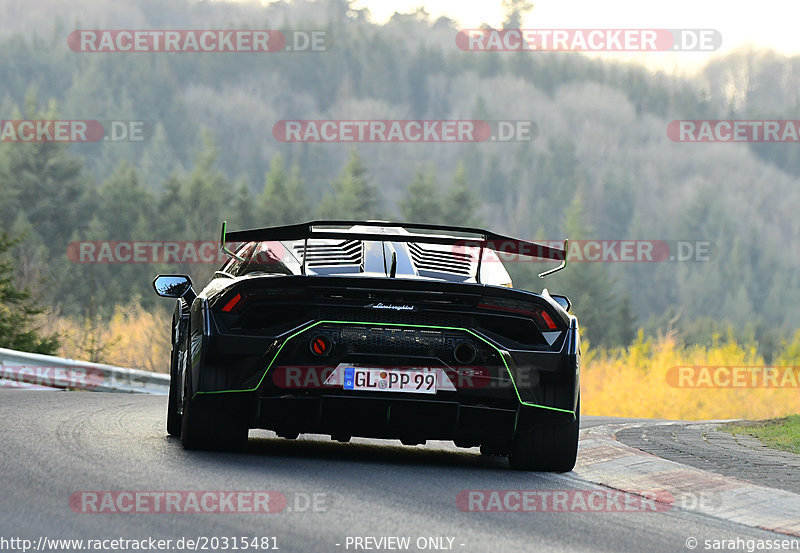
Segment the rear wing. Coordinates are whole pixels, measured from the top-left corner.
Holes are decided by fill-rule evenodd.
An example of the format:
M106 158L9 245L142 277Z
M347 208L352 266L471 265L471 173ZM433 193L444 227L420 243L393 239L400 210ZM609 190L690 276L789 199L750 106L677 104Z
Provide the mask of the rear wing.
M285 241L304 241L302 274L306 274L306 250L309 239L331 239L381 241L440 244L479 248L477 267L476 282L480 283L481 266L484 248L505 254L517 255L557 261L562 261L559 266L543 272L537 275L541 278L565 268L567 261L568 240L565 239L563 249L553 247L502 235L484 229L443 225L373 221L322 220L290 225L227 232L226 220L222 222L220 242L220 250L230 256L241 259L237 254L226 247L226 242ZM376 230L388 228L404 229L407 233L387 233ZM355 227L375 227L376 231L349 230ZM444 233L446 234L431 234L431 232ZM422 233L412 231L428 231Z

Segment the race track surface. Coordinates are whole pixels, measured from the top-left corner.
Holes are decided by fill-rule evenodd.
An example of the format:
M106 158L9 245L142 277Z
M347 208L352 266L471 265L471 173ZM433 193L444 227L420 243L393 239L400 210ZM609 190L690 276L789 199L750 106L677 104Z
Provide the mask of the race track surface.
M699 539L698 552L706 539L783 539L780 535L688 512L674 506L661 512L464 512L456 498L466 490L591 490L600 488L573 475L512 472L503 458L482 457L476 449L462 450L441 442L408 448L398 442L357 440L344 445L320 436L305 436L296 441L283 440L267 432L252 431L247 453L229 454L183 451L179 441L165 435L165 397L95 393L0 390L0 472L3 481L0 538L27 538L38 546L40 537L93 539L116 538L196 539L200 537L274 537L281 552L391 551L365 548L378 542L365 539L357 549L355 538L410 537L409 551L419 551L418 538L445 538L429 542L457 552L685 552L688 537ZM69 504L86 491L192 491L273 491L282 493L289 503L280 512L263 514L195 513L135 513L86 514L79 503ZM608 420L588 417L584 425L603 424Z

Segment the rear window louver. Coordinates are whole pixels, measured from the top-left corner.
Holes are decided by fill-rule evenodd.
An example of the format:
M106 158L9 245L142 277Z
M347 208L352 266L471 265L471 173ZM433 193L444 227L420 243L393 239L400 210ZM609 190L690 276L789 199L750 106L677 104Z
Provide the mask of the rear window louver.
M356 240L347 240L336 243L317 243L310 241L305 249L306 257L305 261L307 267L356 266L361 266L363 259L363 242ZM297 244L293 248L297 258L303 263L304 244Z
M430 248L417 243L409 243L409 248L413 262L417 269L421 271L426 271L443 272L467 276L470 276L473 272L472 256L467 253L463 253L454 251Z

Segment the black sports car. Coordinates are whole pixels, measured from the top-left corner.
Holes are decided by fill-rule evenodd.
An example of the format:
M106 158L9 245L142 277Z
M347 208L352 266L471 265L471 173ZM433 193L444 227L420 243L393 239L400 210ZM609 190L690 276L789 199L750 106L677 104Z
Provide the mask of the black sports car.
M159 295L178 299L173 319L171 373L167 428L188 449L241 450L246 444L250 427L268 429L287 439L303 433L323 434L344 442L353 436L398 439L409 445L447 439L462 447L478 447L486 455L508 455L512 469L568 472L575 464L578 443L580 350L578 325L566 297L514 289L497 253L561 261L541 277L566 265L566 240L562 249L509 238L482 229L382 222L321 221L302 224L227 233L223 222L220 250L231 256L199 294L186 275L158 275L152 284Z

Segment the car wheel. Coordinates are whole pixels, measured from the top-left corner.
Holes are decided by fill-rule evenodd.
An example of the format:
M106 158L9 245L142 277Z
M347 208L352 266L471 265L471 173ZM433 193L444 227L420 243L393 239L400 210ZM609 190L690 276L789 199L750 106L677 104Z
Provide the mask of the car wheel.
M509 459L510 467L515 470L551 472L567 472L573 469L577 458L580 412L580 399L579 397L576 412L575 420L568 423L541 425L536 426L529 430L518 434L513 441Z
M171 358L170 373L170 381L168 398L167 421L167 431L170 436L181 437L180 391L179 384L179 367L181 343L177 343L173 345Z
M208 450L232 452L245 450L248 438L248 426L221 402L206 398L192 398L190 393L191 387L191 371L187 370L185 375L186 387L184 393L181 435L181 443L186 450Z

